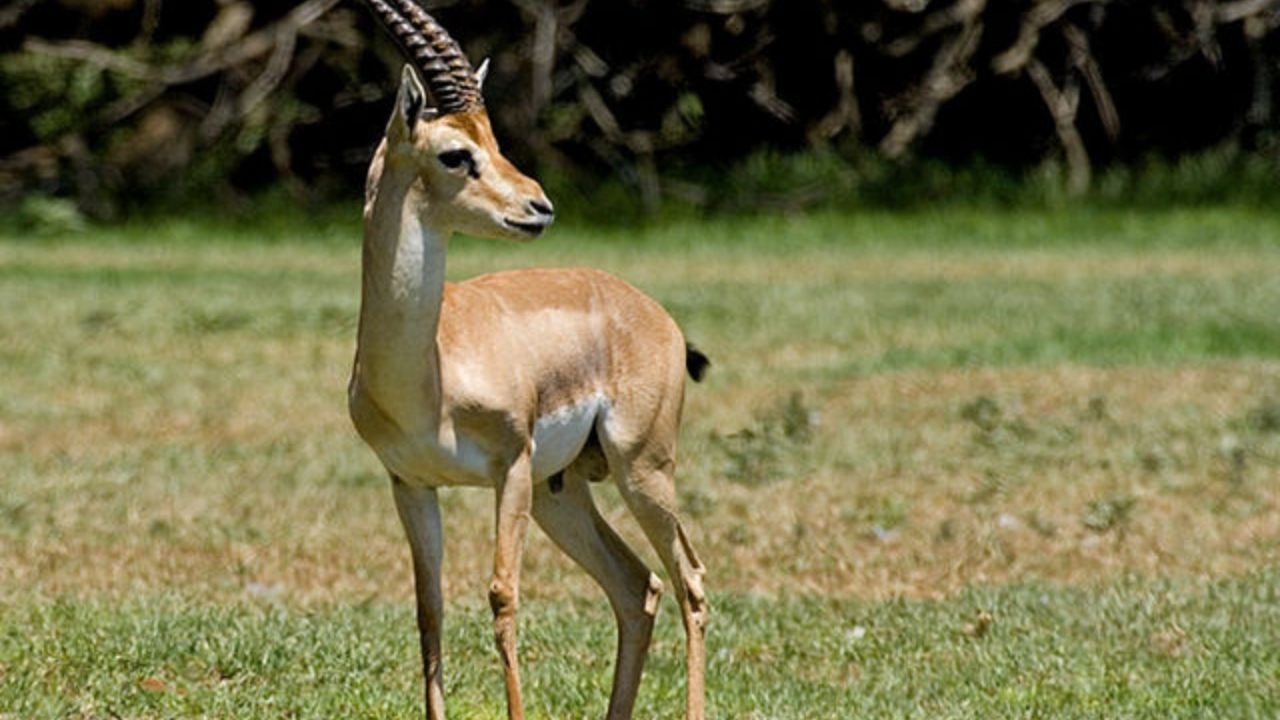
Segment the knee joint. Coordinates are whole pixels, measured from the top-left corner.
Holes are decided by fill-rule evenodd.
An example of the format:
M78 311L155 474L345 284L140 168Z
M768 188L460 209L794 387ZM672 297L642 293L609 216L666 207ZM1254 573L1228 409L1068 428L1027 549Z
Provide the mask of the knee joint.
M687 608L685 612L686 625L700 632L704 632L709 619L709 604L701 588L696 586L688 588L687 599Z
M509 585L498 580L494 580L489 587L489 603L495 618L515 614L517 599L514 589Z
M664 588L663 584L659 578L654 574L650 572L648 580L643 607L644 613L650 618L655 617L658 611L660 599Z

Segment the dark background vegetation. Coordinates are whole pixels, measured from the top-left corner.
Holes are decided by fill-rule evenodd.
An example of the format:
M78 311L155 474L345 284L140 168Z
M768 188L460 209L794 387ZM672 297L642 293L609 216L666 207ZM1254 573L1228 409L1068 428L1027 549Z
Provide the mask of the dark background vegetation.
M650 209L672 201L699 207L798 207L854 199L884 204L919 202L956 192L1016 195L1029 185L1067 195L1133 192L1155 167L1166 181L1163 199L1210 199L1243 185L1266 203L1280 162L1277 145L1280 0L869 0L861 3L830 0L448 0L426 2L475 61L493 58L486 98L507 150L520 164L565 187L605 187ZM235 207L262 190L282 188L301 201L357 196L367 160L383 126L401 59L357 0L12 0L0 8L0 201L13 208L47 197L71 199L80 213L107 219L152 203L192 200Z

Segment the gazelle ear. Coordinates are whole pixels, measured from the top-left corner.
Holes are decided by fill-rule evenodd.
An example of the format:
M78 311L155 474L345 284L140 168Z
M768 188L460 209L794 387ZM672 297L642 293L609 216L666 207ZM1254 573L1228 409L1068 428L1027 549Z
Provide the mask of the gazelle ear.
M426 100L426 92L414 69L407 64L403 67L401 84L398 91L392 117L388 127L388 135L400 138L408 137L413 125L423 113Z
M481 63L479 67L475 72L477 87L482 88L488 73L490 62L490 58L485 58Z

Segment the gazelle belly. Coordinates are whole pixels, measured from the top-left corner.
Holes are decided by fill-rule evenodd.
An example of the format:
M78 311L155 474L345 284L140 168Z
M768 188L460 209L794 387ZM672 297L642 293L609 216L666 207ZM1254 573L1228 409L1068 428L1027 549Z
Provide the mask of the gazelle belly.
M372 444L379 457L390 471L408 482L434 486L461 485L486 486L492 484L491 459L481 445L449 425L436 433L408 432L394 433ZM532 477L535 482L543 481L565 468L582 450L598 417L608 409L608 400L602 394L596 393L542 415L535 422L532 446Z
M490 459L481 447L467 438L454 436L451 430L434 435L427 433L403 434L391 441L378 444L374 449L388 470L409 483L431 486L488 486L492 484L490 476Z
M607 410L608 402L602 393L594 393L572 404L563 406L539 417L534 428L532 463L532 473L534 481L542 481L562 470L580 453L598 416Z

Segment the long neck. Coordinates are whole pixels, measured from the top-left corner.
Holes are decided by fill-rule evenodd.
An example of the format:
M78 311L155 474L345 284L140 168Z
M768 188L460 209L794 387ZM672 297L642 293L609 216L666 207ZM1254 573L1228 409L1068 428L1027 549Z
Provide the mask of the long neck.
M440 389L439 358L436 340L444 286L447 235L423 223L415 172L389 160L381 150L371 170L365 210L362 268L362 298L359 322L356 379L386 415L398 423L436 423L439 418Z

